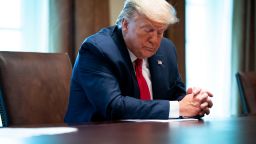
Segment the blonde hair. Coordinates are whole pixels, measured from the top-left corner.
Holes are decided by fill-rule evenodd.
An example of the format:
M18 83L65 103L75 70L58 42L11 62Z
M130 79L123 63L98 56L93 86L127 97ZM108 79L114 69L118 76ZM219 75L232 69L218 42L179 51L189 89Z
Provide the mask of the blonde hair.
M121 27L121 23L124 18L131 18L135 16L135 14L140 14L144 15L148 18L154 21L165 24L170 25L168 24L173 24L177 22L178 22L178 18L176 16L176 12L173 6L164 0L126 0L124 6L117 19L116 24Z

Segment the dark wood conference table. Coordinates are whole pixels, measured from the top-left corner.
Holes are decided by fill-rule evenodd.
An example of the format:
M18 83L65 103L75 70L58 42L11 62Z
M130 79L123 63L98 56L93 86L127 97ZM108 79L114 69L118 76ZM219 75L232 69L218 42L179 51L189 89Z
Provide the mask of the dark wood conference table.
M256 115L250 115L252 116L231 117L227 118L215 119L189 120L181 121L157 122L148 121L142 122L136 122L124 121L108 123L96 123L80 125L66 128L74 128L77 130L69 133L50 135L44 135L21 138L18 139L19 144L198 144L202 143L207 144L245 144L249 143L256 144ZM16 128L1 128L2 131L12 129L18 129ZM1 135L0 138L0 144L5 144L1 142ZM52 127L53 129L59 127Z

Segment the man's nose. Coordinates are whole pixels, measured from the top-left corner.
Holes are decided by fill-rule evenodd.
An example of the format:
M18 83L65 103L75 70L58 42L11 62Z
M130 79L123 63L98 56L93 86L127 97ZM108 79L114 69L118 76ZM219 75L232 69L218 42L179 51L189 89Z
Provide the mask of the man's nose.
M153 31L150 35L149 42L152 44L156 44L158 41L157 31Z

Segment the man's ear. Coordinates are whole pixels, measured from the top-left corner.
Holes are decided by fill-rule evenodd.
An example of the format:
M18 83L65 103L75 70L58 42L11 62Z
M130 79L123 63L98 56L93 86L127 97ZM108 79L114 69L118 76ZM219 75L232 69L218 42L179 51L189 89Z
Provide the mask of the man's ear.
M124 18L122 21L122 30L125 32L127 32L128 28L128 23L127 19Z

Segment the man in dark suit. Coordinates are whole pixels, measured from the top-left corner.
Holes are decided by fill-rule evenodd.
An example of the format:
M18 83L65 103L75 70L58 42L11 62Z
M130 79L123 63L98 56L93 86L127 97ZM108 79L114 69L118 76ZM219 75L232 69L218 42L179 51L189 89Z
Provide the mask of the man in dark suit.
M177 118L181 116L185 117L202 116L209 113L212 106L211 93L205 90L198 88L189 88L187 92L178 72L175 46L171 41L163 37L164 32L169 25L178 21L173 7L164 0L126 0L124 7L119 16L117 21L117 25L103 29L99 32L85 39L80 49L74 65L72 77L68 110L65 117L65 122L71 124L76 124L95 121L105 121L125 119L160 119Z

